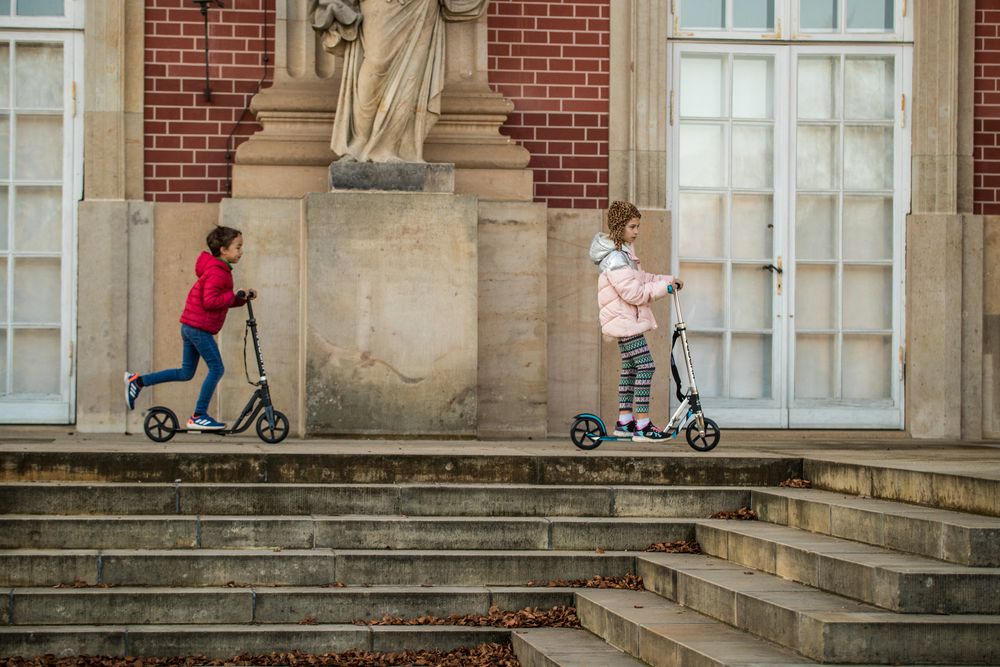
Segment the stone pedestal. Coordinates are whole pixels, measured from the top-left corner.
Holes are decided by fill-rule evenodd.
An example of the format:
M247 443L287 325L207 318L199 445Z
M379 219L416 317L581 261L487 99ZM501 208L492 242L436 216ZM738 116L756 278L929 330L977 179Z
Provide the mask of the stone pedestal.
M305 303L305 420L308 433L444 436L472 436L477 430L477 203L475 197L449 194L335 192L309 195L305 200L306 242Z

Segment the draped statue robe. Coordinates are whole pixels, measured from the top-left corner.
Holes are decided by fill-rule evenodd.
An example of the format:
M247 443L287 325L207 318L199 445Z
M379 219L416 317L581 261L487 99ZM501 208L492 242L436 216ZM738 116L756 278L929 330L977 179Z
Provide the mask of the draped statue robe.
M423 143L440 113L440 98L444 83L445 55L445 21L475 20L483 14L490 0L332 0L312 0L310 6L315 28L324 32L324 48L333 53L343 52L343 73L331 144L332 150L343 159L379 162L423 162Z

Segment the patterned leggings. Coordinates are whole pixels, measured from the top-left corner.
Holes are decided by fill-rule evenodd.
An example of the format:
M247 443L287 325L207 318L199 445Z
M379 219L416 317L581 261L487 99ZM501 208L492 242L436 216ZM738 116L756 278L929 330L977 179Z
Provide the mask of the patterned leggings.
M656 368L646 341L643 334L619 339L619 345L622 361L622 367L619 385L619 410L627 410L631 409L638 414L648 414L649 410L650 392L652 378Z

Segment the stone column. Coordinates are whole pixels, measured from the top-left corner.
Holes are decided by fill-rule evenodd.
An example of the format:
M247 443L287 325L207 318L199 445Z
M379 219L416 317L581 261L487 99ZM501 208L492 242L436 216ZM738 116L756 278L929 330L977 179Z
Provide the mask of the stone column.
M337 101L342 60L325 52L306 12L306 0L277 0L275 7L275 43L273 84L256 95L250 105L263 129L237 149L233 183L233 197L299 197L307 192L327 191L327 167L336 157L329 146Z
M907 313L906 336L906 421L908 433L917 438L980 438L982 432L981 399L982 371L982 221L971 214L972 194L972 104L974 7L960 0L915 0L914 5L914 36L911 215L907 219L906 269Z

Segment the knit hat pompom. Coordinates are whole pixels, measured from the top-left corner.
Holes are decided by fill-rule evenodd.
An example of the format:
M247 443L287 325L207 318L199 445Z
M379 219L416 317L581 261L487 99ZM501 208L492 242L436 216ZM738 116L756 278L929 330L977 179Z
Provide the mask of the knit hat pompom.
M624 241L624 230L627 223L634 218L641 218L640 212L632 203L623 201L613 201L608 208L607 221L610 239L615 243L616 248L620 249Z

